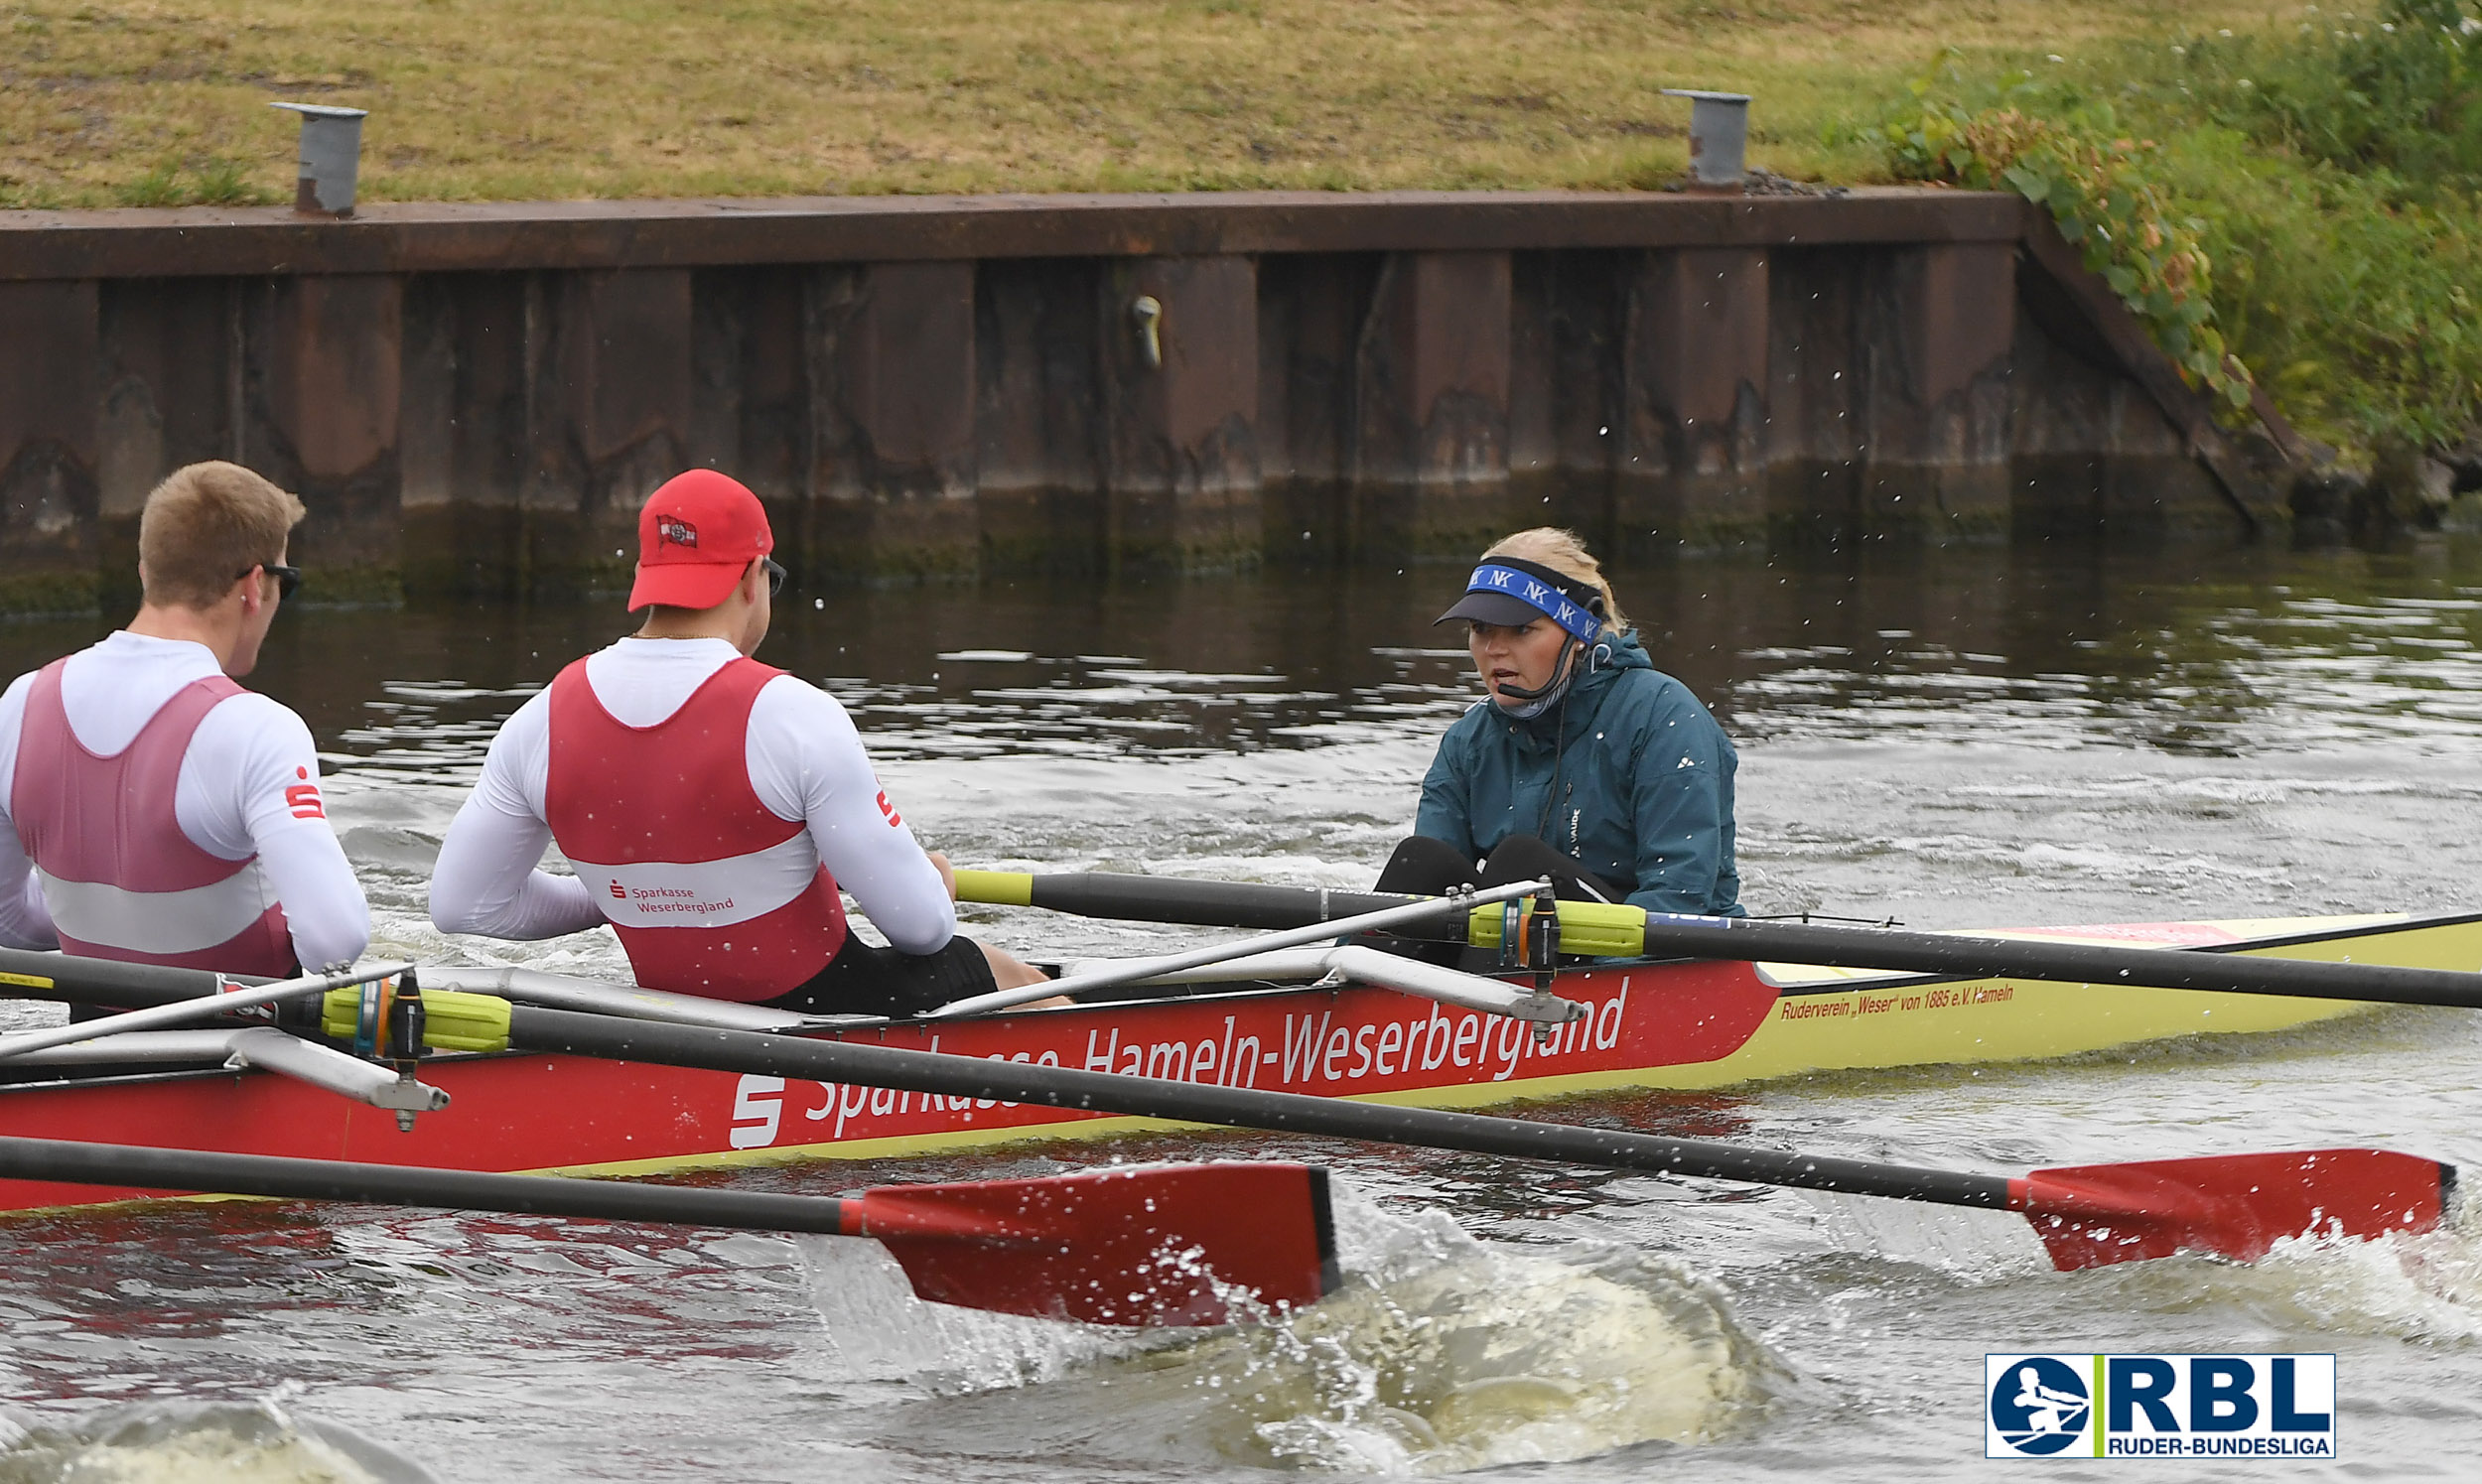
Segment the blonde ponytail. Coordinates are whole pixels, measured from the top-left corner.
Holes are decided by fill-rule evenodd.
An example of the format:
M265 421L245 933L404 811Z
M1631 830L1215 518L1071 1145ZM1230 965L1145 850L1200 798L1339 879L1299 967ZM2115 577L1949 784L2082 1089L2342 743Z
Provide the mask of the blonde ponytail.
M1536 527L1514 533L1493 544L1483 555L1485 559L1506 556L1534 562L1590 585L1600 594L1603 603L1602 633L1612 635L1624 632L1631 626L1596 559L1573 531L1551 527Z

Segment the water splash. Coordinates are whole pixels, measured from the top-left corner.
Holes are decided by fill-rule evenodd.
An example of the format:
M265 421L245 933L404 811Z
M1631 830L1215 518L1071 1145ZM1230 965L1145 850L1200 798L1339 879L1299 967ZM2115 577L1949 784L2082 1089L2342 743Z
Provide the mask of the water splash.
M1439 1211L1398 1217L1340 1191L1336 1219L1346 1287L1315 1306L1209 1331L1117 1332L940 1308L911 1299L896 1267L860 1244L818 1248L813 1282L844 1379L904 1378L928 1396L900 1410L902 1444L953 1453L1306 1468L1332 1472L1448 1473L1496 1464L1572 1460L1648 1442L1697 1443L1742 1434L1791 1378L1787 1368L1737 1324L1720 1291L1675 1262L1617 1249L1535 1250L1474 1241Z
M2370 1241L2303 1239L2278 1243L2259 1265L2275 1292L2267 1306L2300 1332L2391 1336L2411 1341L2461 1343L2482 1342L2482 1230L2463 1225L2423 1234L2398 1234Z
M2482 1340L2482 1220L2470 1202L2450 1221L2430 1233L2396 1233L2368 1240L2316 1235L2279 1241L2255 1265L2186 1257L2111 1270L2114 1308L2144 1306L2203 1332L2258 1334L2274 1339L2387 1338L2418 1344L2469 1347Z
M274 1397L255 1404L155 1403L122 1408L69 1423L23 1424L0 1416L0 1484L434 1484L434 1476L413 1461L340 1425L291 1416Z
M1962 1208L1815 1190L1791 1190L1782 1194L1816 1212L1815 1234L1826 1252L1873 1255L1873 1261L1912 1264L1967 1282L2034 1276L2054 1271L2027 1219L2013 1211Z
M1567 1461L1644 1442L1701 1443L1739 1433L1755 1417L1782 1369L1734 1323L1720 1294L1675 1263L1617 1250L1551 1254L1476 1247L1465 1259L1386 1283L1365 1283L1287 1323L1244 1329L1181 1357L1171 1378L1214 1398L1201 1417L1227 1458L1353 1472L1445 1473L1508 1463Z
M917 1298L897 1261L880 1243L818 1236L799 1240L813 1302L822 1317L832 1354L821 1379L831 1382L906 1381L934 1395L955 1395L1031 1385L1058 1378L1072 1367L1133 1347L1139 1342L1113 1330L931 1303Z
M1947 1300L1999 1294L2028 1331L2095 1335L2099 1316L2115 1316L2129 1338L2153 1348L2264 1342L2275 1346L2350 1335L2455 1346L2482 1341L2482 1200L2469 1198L2436 1230L2364 1239L2332 1235L2280 1239L2256 1264L2194 1254L2061 1275L2052 1268L2023 1217L2010 1212L1963 1210L1818 1192L1798 1192L1820 1215L1819 1230L1831 1250L1870 1256L1845 1260L1865 1266L1869 1282L1886 1288L1898 1283L1886 1265L1903 1263L1933 1274Z

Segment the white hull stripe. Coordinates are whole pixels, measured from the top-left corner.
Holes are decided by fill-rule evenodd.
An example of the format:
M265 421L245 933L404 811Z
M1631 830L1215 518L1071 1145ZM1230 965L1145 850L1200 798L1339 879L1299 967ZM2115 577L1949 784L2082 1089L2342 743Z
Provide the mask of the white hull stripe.
M613 925L629 928L719 928L758 918L788 904L808 888L820 869L815 849L806 830L767 850L709 862L605 865L572 859L573 870L588 885L599 908Z
M224 944L255 924L278 900L262 870L254 861L223 880L177 891L139 892L106 883L68 880L45 872L38 872L45 900L59 930L86 943L152 955L192 954Z

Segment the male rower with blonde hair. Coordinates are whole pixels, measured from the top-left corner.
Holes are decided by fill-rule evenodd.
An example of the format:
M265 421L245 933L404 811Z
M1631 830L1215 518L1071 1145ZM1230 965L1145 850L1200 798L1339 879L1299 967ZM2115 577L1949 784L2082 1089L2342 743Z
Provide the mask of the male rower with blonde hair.
M13 682L0 697L0 944L274 978L352 963L369 938L367 904L325 814L313 735L295 712L235 683L253 669L276 610L301 578L286 562L290 530L305 514L299 499L250 471L218 461L179 469L148 495L139 526L141 608L124 630Z
M642 987L814 1013L914 1014L975 994L1040 982L1040 971L955 933L953 877L943 857L923 852L879 783L846 710L824 691L750 658L766 634L781 576L764 510L750 489L714 470L692 470L664 483L641 508L632 609L646 611L639 631L571 664L505 722L490 745L479 784L450 827L435 869L430 911L440 930L534 940L612 923ZM870 945L850 933L839 890L849 891L892 946ZM547 842L555 842L577 873L572 878L535 869Z

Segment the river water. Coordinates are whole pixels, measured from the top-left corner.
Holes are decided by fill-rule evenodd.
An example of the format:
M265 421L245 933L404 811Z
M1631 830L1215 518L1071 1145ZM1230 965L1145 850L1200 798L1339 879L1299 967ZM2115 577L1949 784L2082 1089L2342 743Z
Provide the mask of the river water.
M2052 1273L2019 1219L1425 1152L1235 1136L1025 1147L928 1163L816 1165L734 1177L793 1189L1027 1172L1073 1160L1268 1153L1316 1158L1338 1172L1349 1291L1288 1324L1166 1340L935 1310L896 1291L869 1245L596 1224L254 1205L20 1221L0 1271L0 1479L1190 1480L1295 1471L1708 1481L1809 1474L1893 1482L1981 1473L1982 1354L1999 1350L2335 1351L2342 1461L2282 1468L2329 1477L2467 1477L2482 1443L2482 1220L2398 1244L2295 1246L2253 1268L2192 1259ZM1821 910L1935 927L2482 908L2482 547L2429 542L2392 552L2036 546L1682 562L1617 575L1658 662L1705 696L1740 743L1740 858L1751 911ZM1363 885L1404 828L1436 734L1471 699L1450 631L1428 627L1461 573L1424 567L1143 585L1026 584L787 598L762 658L825 684L853 710L909 821L960 862ZM2357 1143L2482 1165L2482 1019L2404 1010L2283 1035L2184 1042L2047 1064L1825 1076L1711 1094L1585 1099L1556 1115L1835 1153L1981 1169ZM304 712L328 756L332 814L371 892L381 952L482 957L611 975L622 961L608 937L520 947L442 940L421 911L427 863L499 718L623 619L614 605L299 611L281 619L255 684ZM1136 950L1158 931L978 907L973 930L1039 956ZM0 625L0 671L14 673L98 634L95 621ZM2253 1466L2155 1463L2150 1477L2236 1477Z

